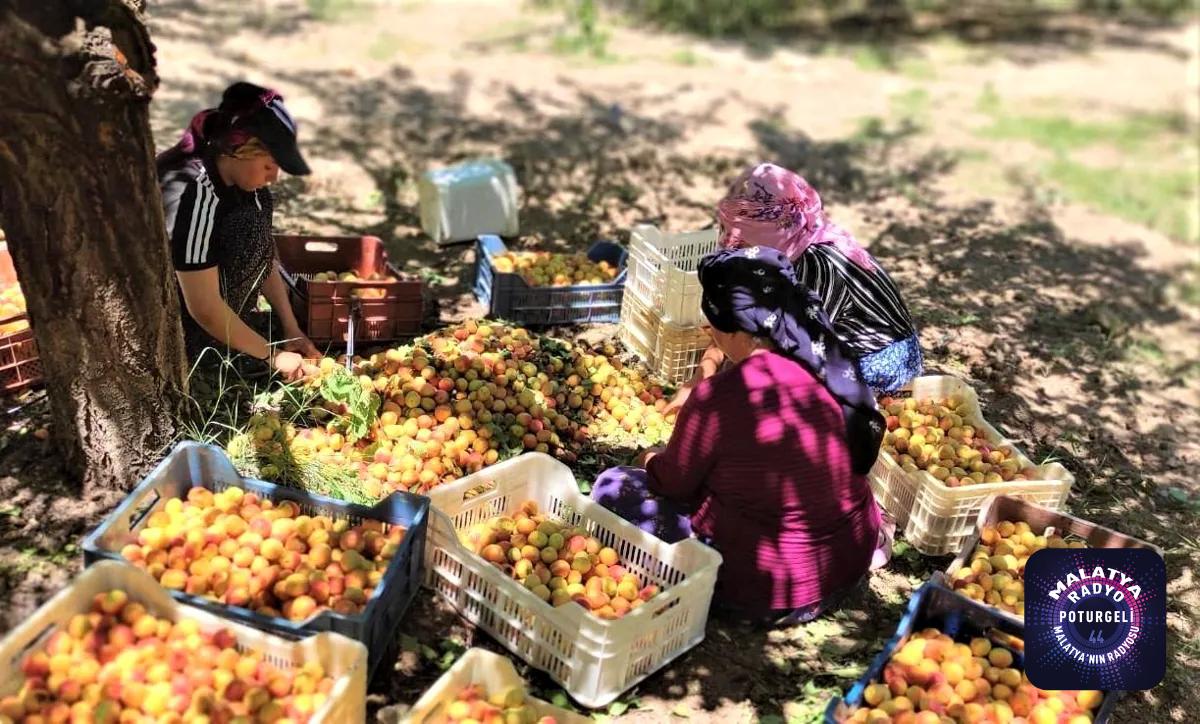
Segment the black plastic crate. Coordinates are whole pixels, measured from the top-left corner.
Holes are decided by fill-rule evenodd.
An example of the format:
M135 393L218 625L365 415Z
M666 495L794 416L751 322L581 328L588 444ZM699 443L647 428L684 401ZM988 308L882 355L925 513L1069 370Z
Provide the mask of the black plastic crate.
M475 295L488 308L490 316L529 326L545 326L590 323L615 323L619 321L626 273L626 251L615 243L603 241L595 242L588 251L588 258L595 262L605 261L618 267L619 273L614 281L603 284L586 284L567 286L531 286L519 273L497 272L492 258L508 249L498 236L484 235L477 238Z
M234 486L273 501L294 501L306 515L320 514L357 523L364 520L381 521L385 529L398 525L407 529L404 539L362 613L346 616L327 609L300 623L266 615L181 591L170 591L175 600L286 638L297 639L328 630L362 642L369 651L369 675L373 675L394 642L398 624L414 598L422 580L430 499L397 491L370 508L265 482L241 478L221 448L194 442L181 442L83 542L85 566L104 559L126 562L119 552L125 544L133 542L146 519L173 497L184 497L190 487L200 486L215 492Z

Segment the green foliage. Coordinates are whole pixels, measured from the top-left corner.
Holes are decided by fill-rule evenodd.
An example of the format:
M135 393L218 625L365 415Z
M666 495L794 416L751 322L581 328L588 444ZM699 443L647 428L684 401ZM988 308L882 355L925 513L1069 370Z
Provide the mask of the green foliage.
M342 405L342 411L336 424L343 430L348 441L354 442L367 436L375 422L380 408L381 401L377 393L367 391L351 373L339 366L323 378L320 387L320 395L325 401Z
M599 27L599 12L596 0L575 0L567 6L566 11L571 30L560 34L553 40L553 51L563 54L586 54L598 59L612 59L607 49L609 34Z

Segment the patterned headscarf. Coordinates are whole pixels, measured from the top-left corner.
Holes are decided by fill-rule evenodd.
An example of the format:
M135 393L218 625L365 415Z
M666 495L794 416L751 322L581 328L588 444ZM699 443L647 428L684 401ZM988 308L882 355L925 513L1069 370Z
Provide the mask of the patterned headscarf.
M249 153L237 153L256 139L253 135L238 124L274 100L283 98L277 91L245 83L236 83L226 91L219 107L202 110L195 114L175 145L158 155L156 162L160 175L167 169L175 167L185 160L198 156L207 148L212 148L221 153L239 156L258 155L260 150L269 153L261 144L248 149Z
M794 261L812 244L834 244L845 256L864 269L877 269L872 258L845 229L829 220L816 190L798 174L771 163L760 163L743 173L731 186L725 198L718 203L717 213L722 228L721 245L728 248L756 246L778 249Z
M778 351L802 364L824 384L842 408L853 468L857 474L866 474L875 461L883 435L884 419L878 411L871 390L860 378L855 364L838 339L818 296L798 281L789 258L777 249L752 246L741 249L720 250L700 261L699 276L703 291L702 308L712 327L727 333L739 331L770 340Z

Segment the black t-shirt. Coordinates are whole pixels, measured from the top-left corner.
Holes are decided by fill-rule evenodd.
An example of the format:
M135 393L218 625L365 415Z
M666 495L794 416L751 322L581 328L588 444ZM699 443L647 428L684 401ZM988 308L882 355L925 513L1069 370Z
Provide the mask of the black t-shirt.
M193 157L175 169L167 171L159 178L174 267L178 272L218 268L220 294L230 308L245 321L254 310L263 285L275 262L275 248L272 236L273 200L270 190L265 188L250 192L223 183L214 165ZM194 358L204 346L225 347L204 332L183 307L183 323L189 356Z

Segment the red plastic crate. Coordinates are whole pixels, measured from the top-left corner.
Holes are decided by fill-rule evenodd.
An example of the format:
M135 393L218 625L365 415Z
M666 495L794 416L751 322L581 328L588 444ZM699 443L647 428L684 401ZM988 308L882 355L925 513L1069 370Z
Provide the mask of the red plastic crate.
M42 381L42 368L32 330L27 325L25 329L8 333L0 334L0 391L13 392L38 384ZM0 290L18 282L11 256L5 244L0 244ZM0 329L14 323L24 321L28 325L28 314L22 313L9 317L0 319Z
M280 263L298 321L315 343L345 344L348 332L350 315L356 310L355 343L390 341L412 337L420 333L424 309L424 283L401 272L389 262L382 240L373 236L348 237L292 236L276 235L275 240ZM387 281L311 281L316 274L330 271L342 272L353 271L362 278L377 273L387 273L395 279ZM382 289L385 296L373 298L355 297L355 290Z

